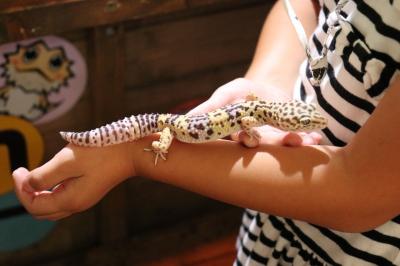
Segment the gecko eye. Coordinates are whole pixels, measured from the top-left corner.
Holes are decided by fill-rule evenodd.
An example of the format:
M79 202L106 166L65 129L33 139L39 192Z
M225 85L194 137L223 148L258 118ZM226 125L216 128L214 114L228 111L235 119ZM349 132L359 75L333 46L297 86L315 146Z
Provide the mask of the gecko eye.
M25 63L29 63L29 62L33 61L38 58L38 52L36 48L34 47L30 47L32 48L28 48L25 52L23 56L23 59Z
M304 126L306 126L310 124L311 122L312 121L308 118L302 118L304 119L300 119L300 123Z
M63 61L63 59L60 55L56 55L56 56L51 57L49 62L50 68L55 70L59 69L62 65Z

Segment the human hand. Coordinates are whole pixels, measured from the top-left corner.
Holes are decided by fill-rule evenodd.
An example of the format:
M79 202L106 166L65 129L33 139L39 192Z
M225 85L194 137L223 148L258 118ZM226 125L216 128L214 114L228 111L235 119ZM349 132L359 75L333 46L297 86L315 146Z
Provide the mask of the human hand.
M72 145L68 145L55 155L52 159L42 166L30 171L24 168L16 169L13 174L16 194L23 205L33 216L39 219L56 220L66 217L74 213L80 212L85 210L97 203L108 191L127 178L135 175L131 153L128 145L117 145L100 148L84 148Z
M243 78L238 78L218 88L207 101L204 102L189 112L188 114L194 115L208 112L216 109L228 104L244 101L248 95L253 94L261 99L264 99L268 101L287 101L292 98L279 89L271 86L267 87ZM290 146L313 145L318 144L322 137L317 133L313 132L309 133L302 132L298 133L290 132L286 132L270 126L265 126L257 128L257 130L261 135L261 139L251 138L244 132L242 131L232 135L230 139L241 142L245 146L251 148L256 147L260 144L283 145Z

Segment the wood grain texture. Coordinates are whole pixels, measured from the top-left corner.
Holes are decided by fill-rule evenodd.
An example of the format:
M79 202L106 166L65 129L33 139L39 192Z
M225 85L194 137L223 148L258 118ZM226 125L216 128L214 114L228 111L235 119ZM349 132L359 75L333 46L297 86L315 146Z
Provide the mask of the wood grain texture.
M64 1L58 4L38 5L34 5L35 1L29 6L25 8L18 8L18 4L14 9L12 4L1 9L0 14L2 18L2 23L9 35L8 40L16 40L25 38L71 31L79 29L118 23L128 20L138 19L156 15L160 15L175 11L184 9L186 7L184 0L160 0L144 1L122 0L112 0L115 2L110 2L110 0L90 0L86 1ZM114 3L115 7L110 9L110 3Z

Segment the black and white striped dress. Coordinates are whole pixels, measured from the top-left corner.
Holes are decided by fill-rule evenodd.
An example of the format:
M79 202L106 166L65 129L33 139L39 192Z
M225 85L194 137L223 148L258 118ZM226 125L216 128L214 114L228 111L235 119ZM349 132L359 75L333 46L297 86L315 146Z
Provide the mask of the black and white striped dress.
M315 55L320 54L325 44L328 64L326 74L319 85L311 85L310 80L311 74L308 68L308 63L304 62L301 68L299 82L295 89L295 97L308 102L315 102L321 111L329 120L328 128L322 130L323 144L342 146L348 143L373 112L389 85L400 72L400 0L363 0L346 1L342 7L338 8L338 1L330 0L320 0L321 8L318 25L310 40L311 53ZM370 231L363 233L344 233L303 222L270 215L246 209L237 243L238 252L235 265L400 265L400 216Z

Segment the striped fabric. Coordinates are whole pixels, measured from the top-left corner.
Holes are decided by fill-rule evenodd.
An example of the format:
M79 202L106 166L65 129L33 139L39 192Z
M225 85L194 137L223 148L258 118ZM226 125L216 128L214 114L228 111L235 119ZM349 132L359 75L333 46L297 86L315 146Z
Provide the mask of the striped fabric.
M295 98L316 103L321 111L329 120L329 126L320 132L323 137L322 144L341 146L346 145L370 116L385 93L385 90L400 72L400 0L363 0L345 1L342 7L338 9L338 1L330 0L321 1L318 26L310 39L311 52L316 56L320 54L324 46L327 48L327 58L328 64L326 74L319 85L312 85L309 80L311 76L307 62L303 63L300 70L300 78L295 90ZM358 234L339 232L304 222L265 214L251 210L245 210L237 243L238 253L234 265L400 265L400 216L368 232Z

